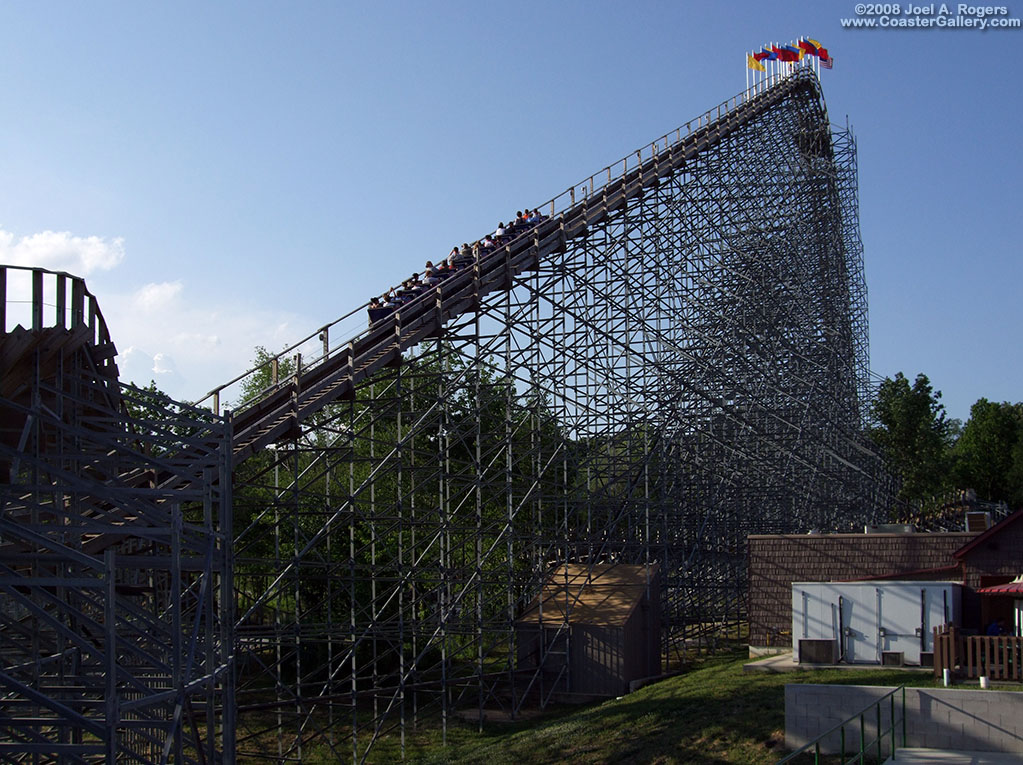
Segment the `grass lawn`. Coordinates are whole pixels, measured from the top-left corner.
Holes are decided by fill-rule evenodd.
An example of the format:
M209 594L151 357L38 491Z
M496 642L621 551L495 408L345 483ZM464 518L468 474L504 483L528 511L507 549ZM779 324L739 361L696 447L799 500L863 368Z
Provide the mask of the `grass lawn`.
M488 765L538 763L731 763L747 765L776 762L784 753L784 686L789 683L826 683L860 685L895 685L934 686L932 675L879 669L804 671L783 674L743 673L742 666L748 659L744 651L701 659L683 674L649 686L620 699L582 707L558 710L540 719L513 723L487 723L480 734L475 724L448 723L448 746L441 747L439 730L424 726L406 734L406 761L417 763L484 763ZM401 760L397 736L387 736L376 744L370 753L369 762L389 763Z

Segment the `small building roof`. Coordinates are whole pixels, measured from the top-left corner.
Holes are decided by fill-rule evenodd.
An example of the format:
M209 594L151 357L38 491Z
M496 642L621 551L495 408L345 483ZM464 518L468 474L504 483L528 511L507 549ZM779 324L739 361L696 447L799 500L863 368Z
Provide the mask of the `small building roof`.
M981 533L954 553L954 557L958 559L962 559L981 546L1004 532L1011 526L1023 519L1023 510L1019 510L1004 518L999 522L993 525L985 531Z
M542 591L517 621L523 623L551 623L560 624L564 623L599 626L623 626L646 594L648 583L657 576L658 564L570 564L559 565L543 585Z

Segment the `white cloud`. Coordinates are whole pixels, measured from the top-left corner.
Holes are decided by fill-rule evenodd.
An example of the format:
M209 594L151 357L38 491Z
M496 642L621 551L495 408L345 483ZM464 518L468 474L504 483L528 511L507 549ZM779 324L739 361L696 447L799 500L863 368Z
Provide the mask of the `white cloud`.
M98 296L114 342L121 351L118 360L122 381L146 385L152 378L163 391L180 400L195 400L219 384L225 383L250 367L257 345L276 350L297 339L294 327L316 327L312 320L279 310L255 308L231 297L219 296L215 303L206 302L179 282L146 285L128 295L106 294ZM238 392L232 390L223 394L222 401L236 397Z
M128 346L126 350L121 351L118 356L119 376L122 382L132 382L143 387L147 386L151 381L155 381L159 388L173 396L178 395L182 382L175 360L167 354L160 352L152 355L135 346Z
M154 355L152 371L158 375L174 374L176 371L174 360L169 355L159 352Z
M123 239L119 237L108 240L97 236L80 237L67 232L46 231L22 237L15 242L15 235L0 228L0 263L22 266L38 267L69 272L77 276L87 276L95 271L112 269L122 261L125 255Z
M220 337L216 334L192 333L177 333L172 338L173 342L177 344L187 344L204 347L209 350L215 348L221 344Z
M183 288L182 282L178 280L173 282L151 283L145 285L134 293L132 300L133 307L137 310L145 312L166 311L170 310L181 293Z

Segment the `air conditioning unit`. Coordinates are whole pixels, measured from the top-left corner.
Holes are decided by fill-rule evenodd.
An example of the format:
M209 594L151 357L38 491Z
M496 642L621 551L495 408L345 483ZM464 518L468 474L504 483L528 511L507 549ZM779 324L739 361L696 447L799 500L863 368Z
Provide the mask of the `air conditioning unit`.
M832 639L800 639L798 643L798 663L825 664L837 664L837 641Z
M991 516L990 512L982 511L969 511L965 513L965 528L967 532L982 532L991 527Z

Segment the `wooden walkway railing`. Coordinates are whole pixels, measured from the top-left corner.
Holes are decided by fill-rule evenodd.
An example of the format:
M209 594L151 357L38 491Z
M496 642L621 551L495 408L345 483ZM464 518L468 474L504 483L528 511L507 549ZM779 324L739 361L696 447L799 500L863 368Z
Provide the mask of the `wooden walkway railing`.
M952 626L934 628L934 677L941 677L944 669L949 669L953 675L971 679L983 676L996 680L1023 681L1023 637L964 635L959 628Z

